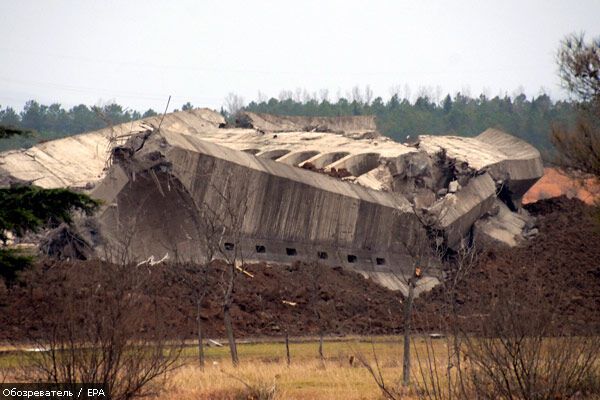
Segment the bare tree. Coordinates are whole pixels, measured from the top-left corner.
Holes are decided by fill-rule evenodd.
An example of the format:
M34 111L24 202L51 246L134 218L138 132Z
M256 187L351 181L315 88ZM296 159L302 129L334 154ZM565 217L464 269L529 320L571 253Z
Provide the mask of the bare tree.
M198 364L201 369L205 368L204 338L202 306L211 286L210 273L210 263L200 262L179 262L168 266L168 272L169 276L168 279L175 282L187 291L176 298L187 298L193 301L196 312L195 318L196 322L196 331L198 354Z
M450 315L456 312L455 303L458 285L468 274L474 265L476 257L475 249L467 245L465 240L457 252L452 252L446 247L443 232L439 230L440 223L449 211L443 204L434 211L428 212L414 207L415 214L425 228L427 235L426 240L418 240L414 243L405 245L405 252L414 260L409 270L395 273L396 278L404 285L403 319L403 340L402 385L405 390L398 391L385 384L380 368L377 362L374 367L367 363L363 356L360 361L369 371L384 394L392 399L398 399L402 397L406 389L411 383L411 341L414 346L414 338L412 330L414 315L414 302L419 280L428 277L439 277L447 308L441 310L439 326L443 328L446 333L453 333L453 328L447 322L457 319ZM447 381L449 386L455 384L451 376L451 367L456 364L460 353L460 342L454 335L452 342L448 342L448 367L443 377L437 372L437 361L431 341L427 345L428 352L425 358L416 352L417 368L420 378L418 383L420 396L431 399L436 398L441 398L442 391L440 382ZM448 257L454 254L450 269L446 271L446 280L441 273L441 268L444 263L448 264Z
M416 395L418 399L437 400L459 398L469 398L462 374L464 367L461 363L462 343L458 321L458 312L456 300L460 284L468 275L475 264L477 253L474 248L465 246L451 256L449 260L444 260L446 267L446 278L440 282L441 290L444 299L443 306L439 309L437 325L443 330L446 340L446 368L440 369L438 365L440 361L433 338L422 338L418 341L425 343L425 354L419 352L412 329L412 323L415 318L414 305L416 282L434 269L438 268L443 258L448 258L447 250L438 244L432 245L427 244L423 246L416 245L410 248L415 261L412 270L412 275L397 275L407 286L403 309L403 318L404 328L403 339L402 388L397 388L386 382L373 345L373 364L363 355L359 353L358 360L368 371L386 398L396 400L404 398L410 385L416 386ZM415 373L418 378L411 383L411 364L416 361ZM415 352L413 360L411 345Z
M324 366L325 357L324 356L324 338L325 332L329 327L329 321L322 316L327 313L329 305L322 297L321 283L323 282L324 268L329 268L328 266L320 264L315 260L306 263L302 266L308 270L310 275L310 279L308 283L309 295L309 307L315 319L317 325L319 338L318 355L322 366Z
M406 280L408 292L403 305L403 347L402 380L403 386L408 386L410 382L411 358L411 354L410 350L412 319L414 297L414 293L417 279L421 278L421 272L419 266L418 259L417 259L413 268L413 272Z
M225 106L228 112L229 116L233 117L237 115L241 111L245 105L244 98L234 93L230 92L224 99Z
M268 96L261 91L259 89L257 96L257 103L261 103L266 102L269 100Z
M561 43L557 55L557 61L559 68L559 75L564 87L570 91L580 102L580 110L577 123L573 128L567 128L557 125L553 126L551 139L559 154L557 162L566 169L574 169L600 177L600 36L590 42L586 42L583 34L579 35L572 34L566 37Z
M577 97L583 101L597 101L600 97L600 37L593 39L589 42L586 42L584 34L570 34L561 41L557 56L557 61L559 68L559 73L563 86Z
M443 248L440 246L433 247L428 241L421 241L405 248L413 260L413 264L410 272L406 274L397 274L398 278L405 283L406 289L406 293L403 305L403 370L402 383L406 388L410 383L411 359L411 346L414 298L418 281L432 272L435 268L439 267L443 256Z
M112 399L127 399L156 393L159 389L158 383L175 368L184 343L182 339L178 340L169 326L169 317L172 313L171 306L162 294L163 288L160 277L150 266L118 265L92 261L81 263L53 263L39 266L26 276L27 288L23 293L22 338L34 344L39 351L25 354L23 377L28 381L75 384L79 382L102 383Z
M278 96L279 101L282 102L284 101L293 99L294 94L293 93L291 90L281 90Z
M397 85L392 85L389 89L389 93L390 97L396 96L400 98L402 95L402 86L399 84L395 84Z
M239 361L231 316L231 308L233 304L235 284L238 272L244 271L244 252L242 247L243 229L243 222L249 208L249 193L236 186L231 170L226 177L218 185L211 183L209 187L212 198L216 201L205 200L199 207L201 211L202 218L205 223L204 230L208 257L220 258L225 261L219 282L222 289L222 302L223 318L233 364L238 365Z
M352 102L355 102L359 104L363 104L364 100L361 90L359 86L354 86L351 91L348 97Z
M465 368L462 361L463 349L463 333L460 322L458 304L459 291L461 283L465 281L476 265L478 253L476 247L464 245L458 251L446 256L444 262L446 277L440 283L442 297L443 301L438 311L436 324L440 327L445 337L446 355L441 357L447 362L445 368L439 368L439 359L435 344L441 339L429 337L423 338L426 352L420 353L413 337L417 369L419 398L430 400L440 400L458 398L469 398L464 374Z
M319 98L323 104L323 102L328 102L329 100L329 90L325 88L326 89L320 89L319 92Z
M366 105L370 105L373 99L373 91L370 85L366 85L364 93L364 100Z
M447 249L444 244L444 234L437 229L440 223L446 215L448 211L447 205L441 204L439 208L434 212L426 212L413 205L415 215L421 222L425 229L427 237L426 240L419 240L415 243L405 245L405 252L412 258L413 262L411 270L407 273L396 274L396 277L405 284L406 290L403 311L403 325L404 329L403 342L403 374L402 383L404 387L408 386L410 382L411 360L411 355L410 348L414 298L418 281L428 275L430 275L440 268L444 258L447 253Z

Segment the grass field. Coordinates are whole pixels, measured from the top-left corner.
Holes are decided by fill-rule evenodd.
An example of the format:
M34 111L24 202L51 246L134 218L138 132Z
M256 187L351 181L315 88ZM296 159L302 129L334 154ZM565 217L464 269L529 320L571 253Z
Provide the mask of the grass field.
M398 387L401 375L402 349L400 337L378 337L373 339L364 338L327 339L324 344L325 361L321 362L318 355L318 340L290 341L291 366L287 365L284 343L275 342L242 343L238 345L240 365L235 369L231 362L228 347L205 347L206 367L202 371L197 364L197 350L192 343L184 350L181 366L169 375L166 382L161 382L161 392L158 398L170 400L179 399L247 399L254 392L276 392L275 399L342 399L346 400L363 399L381 399L381 392L367 370L358 362L361 356L374 364L373 350L375 351L387 384ZM10 381L12 371L19 365L22 354L11 351L0 355L0 368L7 372ZM445 340L434 342L440 362L445 362ZM416 338L414 349L424 354L425 350L424 340Z
M359 360L361 356L374 364L373 349L376 354L387 385L398 387L400 383L402 359L402 348L399 337L379 337L372 343L364 338L339 341L326 341L324 347L325 362L321 362L318 356L318 341L290 343L291 365L287 367L284 343L241 344L239 348L240 358L240 365L234 369L229 359L228 348L210 348L207 352L207 366L203 371L195 365L193 357L197 355L191 348L186 353L187 358L191 358L190 363L175 372L170 378L166 386L166 391L161 398L170 399L229 399L246 398L253 390L265 392L275 390L278 399L343 399L347 400L370 399L382 399L381 392L367 370L361 364ZM445 362L445 341L437 341L435 345L435 349L441 363ZM425 351L424 340L416 339L414 348L423 356Z
M180 399L185 400L241 400L310 399L377 400L385 398L373 377L362 362L370 364L376 371L380 371L387 387L401 390L402 362L403 351L400 337L387 336L372 338L365 337L331 338L325 341L324 348L325 361L321 361L318 355L318 341L314 339L300 339L290 341L291 364L287 366L285 346L283 342L268 341L242 342L238 344L240 363L237 367L232 366L228 347L205 347L206 365L203 370L198 366L197 349L192 341L183 351L179 367L169 374L164 381L156 383L156 398L170 400ZM415 337L411 348L412 362L412 381L420 381L429 370L436 370L443 390L448 381L445 375L447 368L447 343L445 339L431 340L424 337ZM0 380L15 381L16 374L27 358L22 356L36 357L36 353L0 346ZM404 393L403 399L417 399L414 385ZM435 360L435 364L428 365L429 360ZM590 397L580 397L598 399L598 395Z

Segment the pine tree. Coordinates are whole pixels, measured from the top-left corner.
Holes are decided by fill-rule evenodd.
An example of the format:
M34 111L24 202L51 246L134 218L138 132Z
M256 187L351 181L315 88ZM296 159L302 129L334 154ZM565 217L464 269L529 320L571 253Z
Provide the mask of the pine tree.
M7 242L9 238L9 233L16 237L22 237L28 232L36 232L43 228L51 228L63 223L71 224L72 220L72 212L78 210L90 215L98 207L99 203L85 194L74 192L68 189L45 189L26 183L17 183L0 189L0 276L9 281L14 280L17 272L25 268L34 260L30 257L17 250L7 247ZM21 135L25 131L0 126L0 139L15 135Z

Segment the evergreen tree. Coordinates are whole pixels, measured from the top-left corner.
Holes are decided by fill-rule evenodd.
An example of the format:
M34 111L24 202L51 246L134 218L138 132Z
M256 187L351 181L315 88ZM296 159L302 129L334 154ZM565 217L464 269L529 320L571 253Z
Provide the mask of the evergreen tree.
M145 118L154 116L159 115L151 108L145 112L143 113L142 118Z
M14 237L22 237L28 232L35 232L41 229L54 227L63 222L72 223L72 211L77 210L90 214L98 207L99 203L85 194L77 193L67 189L43 189L32 185L18 184L0 188L0 276L9 281L14 280L17 272L27 267L32 260L32 256L26 256L17 250L6 247L10 232ZM22 135L24 131L0 126L0 138L15 135Z

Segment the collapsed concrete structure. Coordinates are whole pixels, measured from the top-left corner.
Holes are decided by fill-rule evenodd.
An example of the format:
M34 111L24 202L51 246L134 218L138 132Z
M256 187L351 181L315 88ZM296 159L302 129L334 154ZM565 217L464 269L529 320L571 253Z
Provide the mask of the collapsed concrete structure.
M450 136L420 136L414 144L400 144L377 133L374 117L282 117L248 112L242 115L236 128L229 127L221 115L206 108L169 114L41 144L29 149L0 154L0 174L34 182L43 187L78 187L103 201L103 206L92 222L81 222L100 257L126 254L130 260L173 258L201 261L214 250L251 260L281 262L314 261L353 269L390 288L406 291L403 276L412 272L415 262L433 263L432 244L457 250L467 240L515 246L533 233L531 222L519 207L522 196L544 173L539 152L527 143L499 130L489 129L474 138ZM435 267L420 282L419 291L431 287L438 279Z

